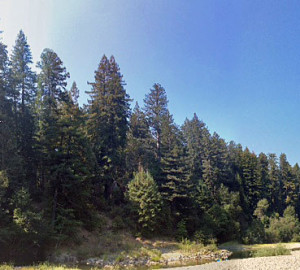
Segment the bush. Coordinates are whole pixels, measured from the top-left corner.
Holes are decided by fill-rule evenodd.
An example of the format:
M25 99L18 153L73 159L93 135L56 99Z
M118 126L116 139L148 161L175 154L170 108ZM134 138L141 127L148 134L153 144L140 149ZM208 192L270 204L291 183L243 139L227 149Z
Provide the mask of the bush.
M244 244L255 244L262 243L264 242L266 238L264 226L260 220L253 220L252 224L251 225L247 230L244 237L242 239Z
M207 245L210 244L215 244L217 242L216 238L213 238L211 233L206 233L202 230L197 230L199 231L196 231L193 238L196 243L199 244Z
M112 220L112 229L114 232L124 229L126 227L124 222L122 218L123 217L118 216L116 217Z
M281 245L278 245L274 248L264 248L256 250L252 252L251 257L263 257L274 256L285 255L289 255L291 254L290 250L286 249L285 247Z
M300 225L298 219L296 218L294 209L290 206L285 210L284 215L283 217L278 217L280 218L275 217L270 219L270 224L269 228L266 229L266 233L267 239L270 242L289 242L293 240L291 239L299 239Z
M176 238L178 241L182 241L182 240L187 238L188 235L186 227L186 223L185 220L182 220L178 222L177 227L176 234Z

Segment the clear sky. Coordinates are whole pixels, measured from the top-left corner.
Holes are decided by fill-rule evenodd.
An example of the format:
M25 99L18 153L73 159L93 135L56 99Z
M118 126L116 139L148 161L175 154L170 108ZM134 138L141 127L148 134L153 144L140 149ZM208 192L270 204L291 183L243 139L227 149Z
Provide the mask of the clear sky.
M169 100L169 108L177 124L183 124L185 117L192 118L194 111L207 124L211 132L215 131L227 141L233 140L248 147L256 153L286 153L291 165L300 160L300 1L290 1L196 0L53 0L0 0L0 30L3 30L2 40L11 49L19 30L23 29L33 52L34 62L38 60L43 49L47 47L53 49L61 58L71 75L71 81L75 80L81 91L81 104L86 102L85 90L90 90L87 81L93 81L94 73L103 54L114 55L123 73L127 91L133 99L141 104L145 95L154 83L158 82L166 89Z

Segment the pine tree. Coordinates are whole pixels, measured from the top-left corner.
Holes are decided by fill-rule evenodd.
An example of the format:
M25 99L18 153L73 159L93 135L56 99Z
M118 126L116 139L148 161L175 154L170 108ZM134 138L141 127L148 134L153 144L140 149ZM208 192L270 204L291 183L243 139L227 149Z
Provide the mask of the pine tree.
M248 148L246 148L243 154L242 159L242 177L244 189L244 191L249 203L249 208L250 214L252 214L256 206L259 199L259 194L261 193L262 187L260 182L257 167L258 169L257 162L257 158L255 154L250 152Z
M88 118L87 123L88 135L92 145L93 150L96 156L100 172L101 178L97 180L97 184L105 187L104 194L107 199L112 196L112 187L115 180L117 185L121 185L124 180L124 164L125 158L124 151L126 144L126 135L128 128L128 120L130 113L129 103L130 99L124 88L124 82L118 66L113 56L108 60L104 54L98 68L95 72L95 82L90 84L93 90L85 92L90 95L88 110Z
M280 215L283 211L282 196L282 184L280 180L280 175L277 158L275 154L269 154L268 158L269 164L269 172L270 188L269 186L271 200L270 201L271 209L275 212L279 213Z
M18 99L20 101L21 113L24 114L25 112L26 106L33 102L35 95L35 75L30 68L30 64L32 64L32 57L29 45L28 46L27 40L22 30L18 34L15 45L13 49L11 59L11 63L13 82L15 89L15 91L19 94Z
M140 226L141 231L146 234L154 231L158 228L158 224L162 207L162 199L155 182L151 175L142 171L136 173L133 180L128 184L128 196L133 205L133 210L137 213L138 217L138 222Z
M187 143L189 166L190 173L190 177L194 183L198 183L199 179L202 179L203 173L203 162L206 158L206 154L208 151L210 134L206 126L203 122L199 120L198 116L195 113L194 116L191 120L186 119L182 128L185 140Z
M229 177L229 166L228 155L229 155L226 143L215 131L214 133L210 139L209 154L209 158L211 161L217 173L217 182L216 184L218 188L222 183L226 185L231 185L232 178L231 180Z
M268 162L268 158L264 153L260 153L258 157L258 170L259 180L261 188L259 196L260 199L267 198L265 199L270 200L270 192L269 188L270 184L268 173L268 167L269 163Z
M15 229L12 222L12 217L13 209L12 198L20 187L23 179L21 158L18 153L16 134L16 127L15 123L16 116L14 95L15 93L12 87L11 71L9 65L9 60L7 54L6 46L0 41L0 220L0 236L2 240L0 244L0 250L11 250L8 248L12 245L12 241L15 234Z
M42 191L49 180L48 175L54 175L50 172L57 166L59 161L58 157L59 155L58 151L60 143L59 132L59 127L57 123L61 112L61 104L66 100L67 96L65 88L67 84L66 80L69 76L61 60L55 52L49 49L45 49L41 55L41 60L37 65L41 70L38 76L38 101L37 99L35 110L38 117L37 122L38 129L37 138L38 142L36 147L39 152L39 156L38 158L39 162L38 167L39 165L37 184Z
M36 78L30 67L32 60L31 52L25 36L22 30L18 34L15 45L12 52L11 60L12 82L13 89L16 94L17 109L16 114L16 132L18 148L22 157L25 171L26 171L25 178L29 180L34 178L35 171L34 164L35 163L33 159L35 154L32 147L34 144L34 136L35 130L33 114L33 103L36 93L36 88L35 84Z
M137 171L142 168L145 170L149 170L156 175L153 171L155 167L155 143L151 135L150 129L144 113L141 110L137 102L132 113L130 120L129 129L127 139L127 146L126 151L127 153L126 158L128 171L132 172Z
M55 173L58 175L56 184L53 191L56 192L57 187L57 215L56 220L61 222L60 227L63 231L69 230L71 233L70 228L66 228L72 220L76 223L80 222L88 226L92 226L92 215L93 207L91 206L92 198L91 186L92 172L96 162L90 146L84 132L84 117L77 102L79 90L74 82L68 94L68 101L61 104L61 112L58 120L60 144L58 150L60 163Z
M292 168L292 174L294 179L295 185L295 192L293 194L297 196L295 197L294 198L295 206L295 210L296 210L298 217L299 215L299 211L300 207L299 202L299 198L298 193L300 189L300 168L297 162Z
M145 96L144 102L145 106L144 110L153 135L155 139L156 143L156 155L159 162L161 158L161 145L162 123L163 119L168 113L168 107L167 109L168 102L166 92L164 88L159 84L154 84L152 89L150 89L150 93Z
M282 198L285 203L286 206L292 205L294 207L296 206L298 198L298 190L297 185L298 187L296 176L293 172L291 165L288 163L287 158L285 154L281 154L280 157L280 180L282 184L283 188L283 198Z
M16 135L16 128L14 119L15 119L14 107L13 94L14 92L11 86L11 72L9 68L9 60L7 54L6 46L0 41L0 143L1 147L0 154L0 171L4 171L13 184L12 191L18 185L22 177L22 169L20 156L18 154Z
M186 162L186 150L183 144L183 137L179 128L174 123L172 116L168 113L162 120L161 147L161 151L162 155L161 160L162 171L161 178L159 182L160 189L164 199L170 204L174 215L184 217L188 216L192 207L192 200L191 195L193 188L192 182L188 176L188 172Z
M238 181L237 180L237 175L241 175L242 173L242 167L241 163L243 152L242 146L231 141L228 145L228 153L229 173L229 178L233 180L230 186L231 190L237 191L240 190L240 185Z
M64 158L64 150L63 146L64 140L64 135L61 129L60 120L64 103L69 98L65 88L67 84L66 80L69 76L61 60L55 52L49 49L45 49L41 55L41 61L37 64L41 71L38 77L39 89L39 93L40 100L38 100L39 111L40 113L38 121L39 130L38 131L37 145L39 152L38 177L37 185L42 193L46 194L50 203L52 229L56 229L59 211L58 202L64 191L62 188L63 186L64 179L69 177L66 173Z

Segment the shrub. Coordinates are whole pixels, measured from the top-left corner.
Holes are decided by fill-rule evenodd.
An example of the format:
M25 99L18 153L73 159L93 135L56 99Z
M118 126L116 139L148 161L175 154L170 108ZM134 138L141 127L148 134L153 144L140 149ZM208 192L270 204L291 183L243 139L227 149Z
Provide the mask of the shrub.
M300 225L298 220L295 215L295 211L293 207L289 206L284 212L284 216L279 218L275 217L270 219L270 224L269 228L266 229L267 240L270 242L288 242L292 241L293 238L297 239L300 231Z
M118 216L114 218L112 222L112 229L114 232L124 229L126 227L122 218L123 217Z
M266 237L265 234L264 226L260 220L253 220L253 221L251 225L247 230L245 235L242 239L244 244L255 244L264 242Z
M252 252L251 257L263 257L274 256L285 255L289 255L291 254L290 250L286 249L285 247L281 245L278 245L274 248L264 248L256 250Z
M176 238L179 242L180 241L187 238L188 235L186 227L186 223L185 220L182 220L178 222L177 227L176 234Z

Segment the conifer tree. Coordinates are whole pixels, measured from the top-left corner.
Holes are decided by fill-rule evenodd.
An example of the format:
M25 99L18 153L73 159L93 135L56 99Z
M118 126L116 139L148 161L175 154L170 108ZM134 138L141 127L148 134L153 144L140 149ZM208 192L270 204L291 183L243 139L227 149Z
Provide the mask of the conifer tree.
M144 108L145 114L156 142L156 155L159 162L161 158L161 145L162 137L161 139L162 129L162 123L163 119L168 113L168 102L166 92L164 88L159 84L155 83L149 94L147 94L144 100L145 107Z
M280 157L280 180L282 184L283 190L283 194L282 192L283 197L282 199L286 206L293 205L291 206L295 207L298 199L298 185L296 175L294 174L291 166L287 160L287 158L285 154L281 154Z
M57 205L59 205L56 220L60 220L60 226L65 231L73 219L75 225L79 221L85 225L90 226L92 223L92 215L93 207L91 206L92 198L91 186L92 172L96 162L83 128L84 124L84 117L77 102L79 90L74 82L68 94L68 100L61 104L61 112L58 120L60 144L58 148L60 165L57 168L56 173L60 175L56 182L57 192Z
M258 195L261 193L262 187L260 182L257 167L258 169L257 162L257 158L255 154L250 152L248 148L246 148L243 154L242 159L242 177L244 189L245 194L248 199L249 204L249 208L250 214L252 214L256 206L260 196Z
M190 169L190 177L194 183L198 183L199 180L202 179L203 173L203 162L206 158L206 154L208 151L210 134L206 126L203 122L199 120L198 116L195 113L191 121L186 119L182 128L185 140L187 144L188 156L188 161Z
M137 171L142 168L145 170L149 170L155 174L154 170L155 166L155 142L152 138L148 123L146 119L145 115L136 102L136 104L132 114L130 118L129 130L128 132L126 153L127 151L127 158L126 156L128 170L132 172Z
M59 122L61 117L63 104L67 101L68 94L65 88L67 84L66 80L69 76L61 60L55 52L49 49L45 49L41 55L41 61L37 64L41 71L38 76L39 90L39 97L38 104L40 113L38 121L39 130L38 131L38 140L39 160L37 185L42 193L46 193L50 202L52 228L55 230L57 223L59 210L58 203L60 197L64 191L63 186L64 179L69 177L66 173L64 158L63 147L64 140L62 128Z
M129 200L132 202L134 211L136 211L138 218L138 222L143 233L148 234L146 233L152 232L158 229L158 224L162 207L162 199L155 182L151 175L142 171L140 171L135 175L133 180L128 184L128 192Z
M124 82L118 65L112 55L109 60L104 54L98 68L95 72L95 82L90 84L93 90L85 92L90 95L88 107L88 118L87 123L88 135L92 145L93 150L97 159L101 178L97 180L97 184L105 185L104 194L107 199L112 195L112 187L115 180L120 185L124 180L124 164L125 158L124 151L126 144L126 135L128 128L128 120L130 113L129 103L130 99L124 88Z
M277 156L274 154L269 154L268 158L269 164L269 174L270 188L269 186L270 191L270 195L271 201L270 199L271 210L272 208L274 212L276 212L280 214L282 213L284 208L282 204L282 184L280 180L280 175Z
M21 109L21 113L24 114L25 112L26 106L33 102L35 95L35 75L30 68L30 64L32 64L32 57L29 45L28 45L26 37L21 29L17 37L15 45L13 49L11 59L11 63L13 82L15 89L19 96L18 97Z
M12 52L11 60L12 82L12 86L16 95L17 108L16 115L17 122L16 123L16 132L18 148L23 159L24 169L26 172L26 179L33 179L35 174L34 161L34 153L33 149L35 128L33 114L33 103L36 92L36 88L35 84L36 78L35 74L31 71L32 58L30 48L27 42L27 40L22 30L18 34L15 45Z
M14 106L13 95L14 92L11 86L11 72L9 68L9 60L7 54L6 46L0 41L0 143L1 147L0 154L0 171L4 171L13 184L12 189L13 191L16 186L22 177L21 160L18 154L16 139L15 113L13 108Z
M192 182L188 176L186 150L183 144L183 137L180 130L174 123L172 115L168 113L162 120L161 147L161 154L162 152L161 163L162 171L161 178L159 182L160 189L164 199L170 204L174 215L181 215L181 218L188 216L192 207L192 201L191 194L193 190Z
M268 165L269 165L268 161L268 157L264 153L260 153L258 157L258 175L261 188L259 196L260 199L266 198L264 199L270 200L270 192L269 188L270 184L268 174Z

